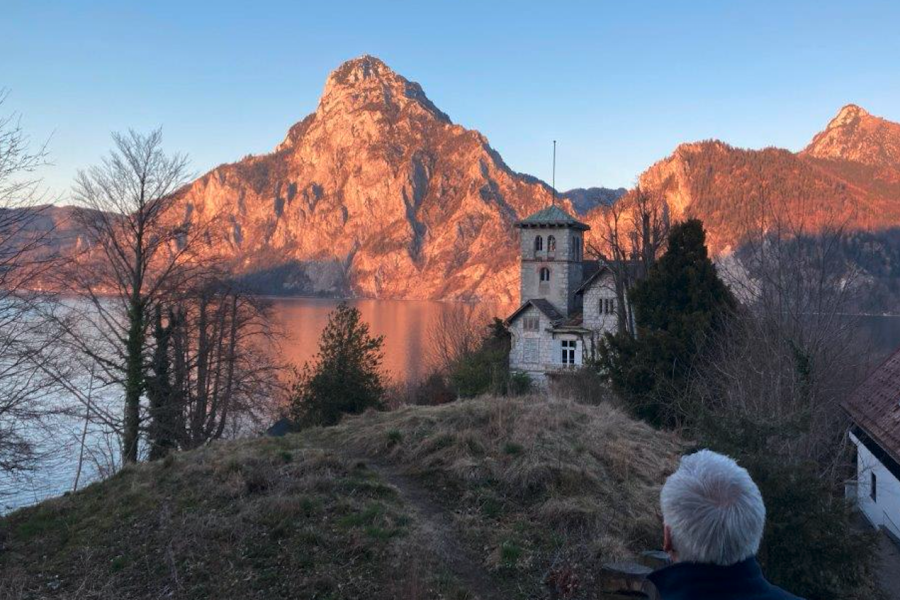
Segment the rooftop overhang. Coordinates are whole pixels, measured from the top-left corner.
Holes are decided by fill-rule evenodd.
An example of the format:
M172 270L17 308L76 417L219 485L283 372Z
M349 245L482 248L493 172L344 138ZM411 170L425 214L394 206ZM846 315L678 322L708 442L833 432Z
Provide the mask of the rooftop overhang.
M514 226L521 229L539 229L562 228L573 229L581 231L586 231L591 229L589 225L579 222L564 222L560 221L554 222L529 222L522 220L516 222Z

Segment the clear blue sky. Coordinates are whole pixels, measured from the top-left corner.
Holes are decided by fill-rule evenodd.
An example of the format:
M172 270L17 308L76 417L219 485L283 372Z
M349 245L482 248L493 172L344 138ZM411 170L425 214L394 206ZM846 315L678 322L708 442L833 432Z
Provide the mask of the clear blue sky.
M46 185L65 201L76 169L93 164L110 148L110 131L163 127L167 148L188 153L198 174L221 163L272 150L292 124L314 110L327 74L343 61L365 53L378 56L403 75L422 84L429 97L456 122L481 131L514 169L550 180L551 139L559 140L557 187L631 186L640 172L682 142L715 137L742 147L781 146L797 151L846 103L855 102L875 114L900 122L900 2L755 1L573 2L386 2L148 1L86 1L3 0L0 19L0 85L11 92L4 111L15 110L36 142L49 137L54 166L45 172Z

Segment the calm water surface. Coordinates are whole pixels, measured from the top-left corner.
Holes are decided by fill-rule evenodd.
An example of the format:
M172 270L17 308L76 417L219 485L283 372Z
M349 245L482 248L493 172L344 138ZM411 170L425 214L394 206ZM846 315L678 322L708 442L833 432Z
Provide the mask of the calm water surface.
M426 301L354 300L349 303L360 310L363 320L369 324L371 333L384 336L385 367L392 379L399 381L415 380L425 375L425 358L428 351L429 331L442 313L461 309L461 304ZM284 358L299 366L315 357L318 347L319 337L327 321L329 313L339 304L338 300L298 298L286 299L273 299L276 317L285 330L288 337L283 343ZM511 306L483 304L489 314L503 318L514 310Z

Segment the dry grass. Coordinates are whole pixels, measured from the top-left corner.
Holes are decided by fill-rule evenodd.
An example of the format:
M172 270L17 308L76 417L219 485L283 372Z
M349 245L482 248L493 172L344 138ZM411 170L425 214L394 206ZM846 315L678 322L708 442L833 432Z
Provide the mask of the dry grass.
M421 522L435 509L463 543L470 566L496 584L502 598L541 595L541 577L551 568L575 569L586 591L597 564L659 545L658 488L683 447L676 438L637 423L609 406L588 406L536 397L512 399L485 398L441 406L404 408L388 413L368 413L333 428L312 430L286 438L220 443L158 462L130 467L103 483L0 519L0 600L27 598L466 598L468 588L439 559L448 529ZM435 499L426 511L404 485ZM403 480L390 486L379 470L382 465ZM373 459L375 469L361 466L359 458Z
M264 439L251 442L225 443L178 455L166 461L130 467L109 480L72 495L17 512L0 521L4 550L0 559L0 598L395 598L396 579L402 575L414 551L408 540L412 527L395 490L379 481L373 473L329 452L283 440Z
M379 457L382 461L402 465L408 474L420 479L441 497L474 547L484 548L484 566L516 582L524 596L538 590L541 574L554 567L576 568L585 586L601 562L634 557L635 552L660 546L661 522L658 513L658 493L665 476L673 470L686 445L671 434L656 431L606 404L587 406L570 401L531 396L513 399L488 397L441 406L404 408L390 413L372 413L349 419L335 429L317 431L322 443L335 443L354 455Z

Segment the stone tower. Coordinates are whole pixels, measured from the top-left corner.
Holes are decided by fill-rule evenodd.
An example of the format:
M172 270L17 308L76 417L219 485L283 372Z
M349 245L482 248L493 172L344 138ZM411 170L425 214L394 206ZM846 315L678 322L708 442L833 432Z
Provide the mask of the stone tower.
M583 280L583 260L584 232L590 229L588 225L578 221L562 209L554 205L541 210L515 224L521 230L520 241L521 263L521 302L537 299L547 300L563 316L568 317L579 309L575 295Z

